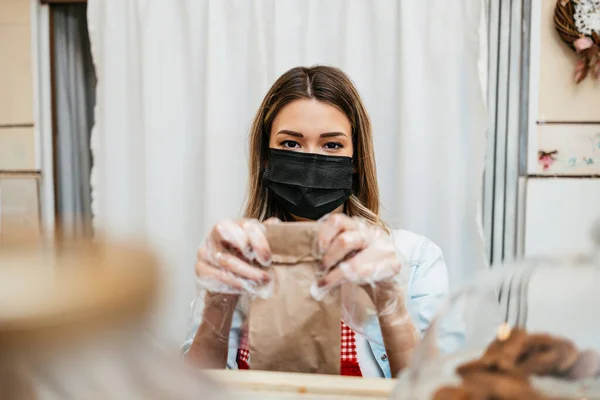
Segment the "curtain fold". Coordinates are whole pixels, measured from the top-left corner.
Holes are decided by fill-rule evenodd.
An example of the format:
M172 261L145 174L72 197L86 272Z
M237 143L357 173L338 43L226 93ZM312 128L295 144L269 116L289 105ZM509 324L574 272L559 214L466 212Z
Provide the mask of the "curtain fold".
M486 118L478 73L481 4L479 0L407 2L399 0L358 1L332 0L243 0L175 0L168 2L153 0L89 0L88 17L93 54L98 76L98 100L92 146L95 162L92 180L95 228L113 235L140 236L150 241L164 260L166 280L162 324L166 334L179 339L185 331L189 302L193 294L195 253L206 232L217 220L240 216L247 183L247 139L250 123L267 89L281 73L297 65L330 64L344 69L356 84L372 118L379 179L385 218L393 227L409 229L429 237L444 249L454 285L484 266L483 247L477 221L477 204L480 200Z
M442 248L451 273L451 286L455 287L486 266L480 222L480 210L484 164L484 154L487 114L484 105L478 62L486 54L480 54L481 1L462 1L456 2L430 1L417 3L401 1L400 46L401 59L398 109L400 113L399 139L396 154L397 219L402 226L426 235Z
M72 4L54 6L52 10L53 26L54 93L56 130L55 134L56 196L57 220L62 235L69 237L86 236L91 235L91 199L90 174L92 163L90 148L90 134L93 122L93 109L95 101L95 75L90 53L90 46L86 23L86 4Z

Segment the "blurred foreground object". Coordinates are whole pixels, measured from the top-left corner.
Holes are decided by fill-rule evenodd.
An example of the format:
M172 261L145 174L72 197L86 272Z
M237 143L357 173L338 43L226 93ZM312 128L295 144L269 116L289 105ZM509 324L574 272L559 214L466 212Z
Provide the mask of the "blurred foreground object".
M597 316L600 302L600 226L591 233L597 246L592 254L560 259L533 259L498 267L453 295L432 323L415 354L413 363L400 377L400 382L395 392L394 399L496 399L600 399L600 321ZM465 344L451 354L443 355L440 351L440 326L449 320L462 323L466 336Z
M143 247L105 241L44 243L37 235L16 234L3 235L0 245L0 399L22 400L37 399L158 399L228 398L208 380L186 368L175 355L171 358L167 357L146 332L147 321L157 292L158 274L157 262L148 250Z

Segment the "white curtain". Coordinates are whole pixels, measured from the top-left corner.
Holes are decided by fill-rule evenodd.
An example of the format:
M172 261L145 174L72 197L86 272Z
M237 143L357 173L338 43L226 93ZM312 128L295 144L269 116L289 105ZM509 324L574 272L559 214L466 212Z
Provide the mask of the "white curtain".
M188 303L193 293L195 251L211 225L222 218L239 216L245 196L247 167L247 133L255 111L268 88L281 73L297 65L328 64L342 68L355 81L373 120L377 163L385 219L395 227L402 227L430 237L444 249L454 285L483 266L483 244L477 224L477 205L480 200L486 118L477 64L479 60L481 0L429 0L420 2L399 0L170 0L89 0L88 21L98 79L96 121L91 144L96 165L92 173L93 207L96 228L114 235L139 236L150 241L165 264L165 288L161 326L171 338L181 339L187 323Z

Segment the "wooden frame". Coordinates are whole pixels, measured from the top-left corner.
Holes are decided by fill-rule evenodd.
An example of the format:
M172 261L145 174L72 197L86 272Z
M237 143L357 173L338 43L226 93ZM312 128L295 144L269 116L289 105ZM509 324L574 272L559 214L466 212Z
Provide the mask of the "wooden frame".
M39 0L30 0L31 8L31 29L33 60L32 71L34 86L34 128L35 134L36 170L41 173L40 190L41 224L45 236L51 239L54 235L55 221L55 200L53 172L54 167L52 136L51 84L50 57L49 20L50 6L41 4Z
M39 234L41 231L41 222L40 215L41 211L40 196L40 192L41 178L40 173L33 171L5 171L0 173L0 243L2 240L2 232L7 219L9 228L13 223L12 228L20 232L21 229L31 234ZM14 207L17 206L16 214L14 209L8 212L2 208L7 202ZM8 183L9 191L5 190ZM36 194L31 193L32 188ZM10 230L11 234L16 231ZM16 183L18 190L14 186ZM34 187L30 186L32 183Z
M60 220L58 210L58 174L57 155L58 151L57 146L57 134L58 136L57 126L56 111L57 107L56 103L55 62L55 47L54 20L52 7L49 7L49 52L50 58L49 62L50 70L50 96L52 136L53 187L54 197L54 218L55 224L54 228L55 234L59 233L59 229L58 223ZM42 0L42 2L53 3L52 1L46 1Z

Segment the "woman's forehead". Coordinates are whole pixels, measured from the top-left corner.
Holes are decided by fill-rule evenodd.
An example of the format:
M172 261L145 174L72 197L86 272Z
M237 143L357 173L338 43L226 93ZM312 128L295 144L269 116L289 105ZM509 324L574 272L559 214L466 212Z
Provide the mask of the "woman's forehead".
M330 104L316 100L310 99L303 99L293 101L282 108L274 119L271 129L272 135L284 130L301 133L305 137L315 135L319 136L324 133L331 132L341 132L349 136L352 130L350 122L346 115L336 107Z

